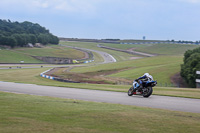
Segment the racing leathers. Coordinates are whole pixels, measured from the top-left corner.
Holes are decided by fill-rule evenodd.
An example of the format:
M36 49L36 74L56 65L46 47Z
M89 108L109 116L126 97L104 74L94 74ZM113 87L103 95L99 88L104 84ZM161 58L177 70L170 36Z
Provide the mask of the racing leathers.
M147 81L152 81L153 79L153 78L149 73L145 73L144 75L136 79L135 81L139 83L140 85L141 86L136 89L140 89L144 87L145 87ZM142 79L143 79L143 80L142 81Z

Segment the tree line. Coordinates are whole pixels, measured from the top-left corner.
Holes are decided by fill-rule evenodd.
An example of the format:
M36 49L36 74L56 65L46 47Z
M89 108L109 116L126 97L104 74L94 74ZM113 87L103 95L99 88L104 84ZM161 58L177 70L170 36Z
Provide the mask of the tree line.
M197 76L196 71L200 71L200 47L192 50L190 50L186 51L184 55L184 64L181 65L181 76L183 77L190 87L196 87L196 82Z
M36 43L49 44L47 43L54 44L58 44L59 42L59 41L58 37L52 34L44 27L43 27L36 23L36 24L26 21L21 23L17 22L12 22L9 20L1 20L0 18L0 45L6 45L12 47L18 46L22 47L27 45L29 43L35 44Z

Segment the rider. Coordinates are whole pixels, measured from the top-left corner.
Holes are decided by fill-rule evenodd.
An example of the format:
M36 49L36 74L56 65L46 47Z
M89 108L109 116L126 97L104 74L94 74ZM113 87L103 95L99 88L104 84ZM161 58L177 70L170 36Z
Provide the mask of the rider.
M144 88L143 87L147 81L152 81L153 79L153 78L149 73L145 73L143 76L136 79L134 80L140 84L140 88ZM145 80L140 80L143 79Z

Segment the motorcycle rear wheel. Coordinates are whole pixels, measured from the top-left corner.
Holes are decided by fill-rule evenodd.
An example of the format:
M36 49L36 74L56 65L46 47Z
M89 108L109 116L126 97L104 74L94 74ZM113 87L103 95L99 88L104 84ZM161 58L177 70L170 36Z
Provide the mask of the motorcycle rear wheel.
M154 88L150 87L145 88L148 90L144 92L143 93L143 97L147 97L146 98L150 96L152 94L153 90L153 89Z

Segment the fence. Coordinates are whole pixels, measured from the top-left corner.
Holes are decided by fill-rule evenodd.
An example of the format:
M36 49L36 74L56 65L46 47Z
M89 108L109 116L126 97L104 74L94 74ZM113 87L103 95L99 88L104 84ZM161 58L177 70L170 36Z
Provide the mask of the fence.
M200 88L200 79L196 79L196 88ZM199 77L200 75L200 71L196 71L197 77Z

